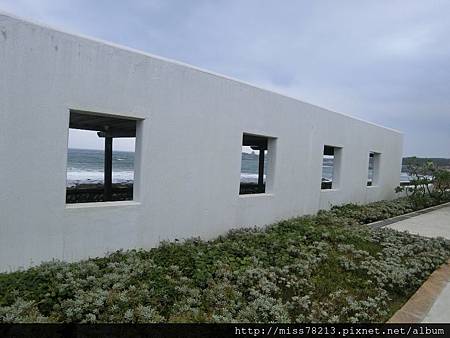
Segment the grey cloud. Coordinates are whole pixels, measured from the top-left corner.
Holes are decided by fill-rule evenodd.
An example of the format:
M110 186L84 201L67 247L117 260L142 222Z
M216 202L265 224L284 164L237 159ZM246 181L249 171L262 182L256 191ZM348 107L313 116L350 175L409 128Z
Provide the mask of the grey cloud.
M450 22L447 18L450 8L450 3L446 1L399 0L357 1L278 1L250 0L244 1L220 0L216 1L196 0L110 1L28 0L0 1L0 8L15 13L72 31L104 39L229 75L306 101L403 131L405 135L405 155L450 156L450 45L447 41L450 34Z

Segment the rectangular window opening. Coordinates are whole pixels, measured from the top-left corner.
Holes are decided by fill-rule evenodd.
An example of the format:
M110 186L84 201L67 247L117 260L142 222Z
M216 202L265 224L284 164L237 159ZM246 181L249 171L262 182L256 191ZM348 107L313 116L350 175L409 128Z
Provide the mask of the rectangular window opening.
M341 148L332 146L325 145L323 152L322 170L321 189L324 190L334 189L338 188L339 178L339 169Z
M368 171L368 175L367 186L374 186L378 185L379 177L379 169L380 153L372 152L370 152L369 155Z
M241 154L241 169L240 188L239 192L241 195L250 194L258 194L265 193L267 189L267 179L269 174L271 174L268 169L269 158L271 155L269 148L270 138L268 137L245 134L244 133L243 138Z
M121 201L133 200L133 196L135 152L137 119L133 119L102 114L77 111L70 111L69 131L66 182L66 204L94 202Z

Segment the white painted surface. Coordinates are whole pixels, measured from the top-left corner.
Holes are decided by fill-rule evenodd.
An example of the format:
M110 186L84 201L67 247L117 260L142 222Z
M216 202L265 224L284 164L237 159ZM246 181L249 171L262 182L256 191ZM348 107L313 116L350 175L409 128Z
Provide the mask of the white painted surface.
M394 187L398 184L402 151L402 135L398 132L330 111L231 79L191 67L109 44L72 35L0 14L0 159L8 159L0 162L0 270L14 269L54 258L72 261L98 255L122 248L149 248L164 240L180 239L193 236L211 238L234 227L264 225L286 218L315 212L319 209L347 202L362 203L394 197ZM65 190L69 108L145 119L138 128L134 202L65 206ZM242 136L244 132L274 137L274 154L269 165L273 173L267 195L239 196ZM320 191L323 144L342 147L339 190ZM381 152L379 184L375 187L366 187L369 151Z

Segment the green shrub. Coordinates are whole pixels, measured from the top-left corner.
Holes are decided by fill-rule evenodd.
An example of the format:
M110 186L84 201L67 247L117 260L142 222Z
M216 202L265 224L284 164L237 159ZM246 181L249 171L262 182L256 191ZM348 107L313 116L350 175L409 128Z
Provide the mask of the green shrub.
M75 263L51 262L23 271L0 275L0 322L81 322L85 323L160 322L373 322L384 321L411 295L430 273L450 257L450 242L442 239L429 239L387 229L374 229L361 224L412 211L411 205L405 198L390 202L379 202L364 206L351 204L320 212L317 216L307 216L277 223L263 229L238 229L211 241L192 239L182 242L166 242L151 250L118 251L104 258L91 259Z
M412 206L408 198L401 198L391 201L382 201L371 203L366 205L348 204L341 206L333 206L330 211L320 211L318 215L324 215L327 217L334 216L340 219L347 219L349 223L356 222L360 224L366 224L397 216L412 212L415 210Z

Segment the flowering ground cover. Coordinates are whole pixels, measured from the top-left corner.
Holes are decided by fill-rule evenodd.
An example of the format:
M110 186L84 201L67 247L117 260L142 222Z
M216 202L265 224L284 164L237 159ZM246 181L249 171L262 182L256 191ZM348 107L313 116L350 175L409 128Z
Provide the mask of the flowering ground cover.
M104 258L91 259L75 263L49 262L26 270L0 275L0 322L379 322L386 321L416 290L434 270L450 258L450 242L443 239L429 239L388 229L375 229L362 224L412 211L406 198L393 201L373 203L365 206L347 205L320 212L314 216L307 216L280 222L267 227L236 230L211 241L192 239L182 242L162 243L158 248L115 252Z

